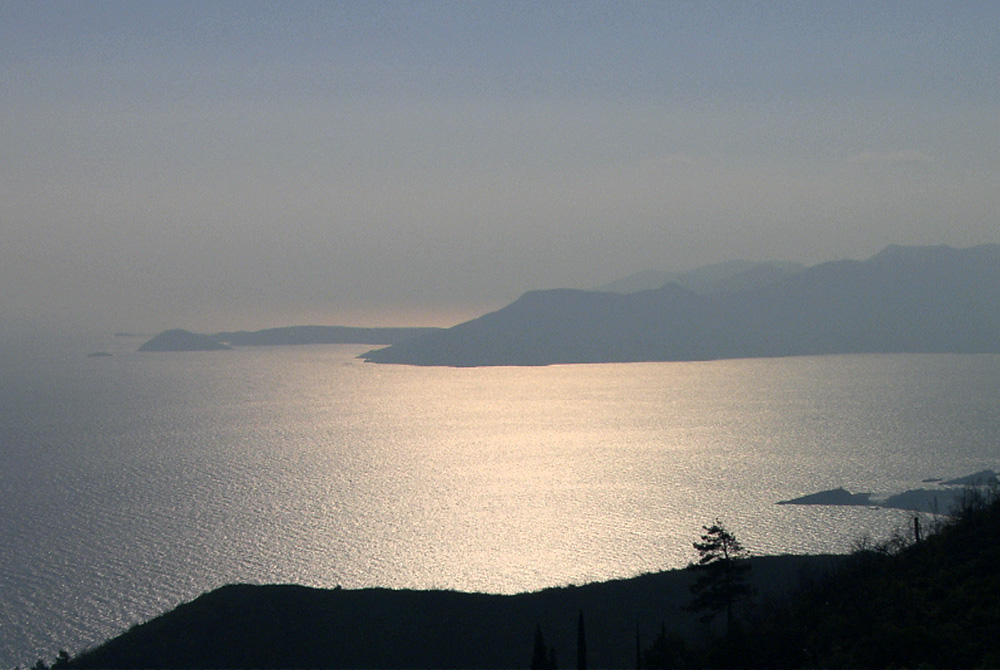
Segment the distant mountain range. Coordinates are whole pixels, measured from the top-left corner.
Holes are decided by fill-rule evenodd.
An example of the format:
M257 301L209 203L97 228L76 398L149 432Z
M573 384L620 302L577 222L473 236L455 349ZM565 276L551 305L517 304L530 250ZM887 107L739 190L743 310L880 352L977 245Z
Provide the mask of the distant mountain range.
M803 270L806 266L797 263L773 261L759 262L740 260L732 260L701 267L685 272L643 271L593 289L600 292L631 293L660 288L669 283L678 284L696 293L703 294L716 294L742 292L768 283Z
M677 276L658 288L628 292L628 282L606 285L603 292L563 289L528 292L512 304L474 320L364 354L371 362L425 365L467 366L686 360L852 353L906 352L1000 353L1000 244L969 248L889 246L867 261L841 260L804 268L788 264L724 264Z

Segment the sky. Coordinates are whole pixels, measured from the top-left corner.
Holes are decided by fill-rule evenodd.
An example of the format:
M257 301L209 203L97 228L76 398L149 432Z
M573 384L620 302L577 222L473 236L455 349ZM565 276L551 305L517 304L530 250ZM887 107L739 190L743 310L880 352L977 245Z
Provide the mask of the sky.
M644 270L680 271L735 258L802 262L869 257L888 244L946 244L959 247L1000 241L1000 1L658 2L377 2L43 2L0 1L0 330L34 327L149 332L178 327L203 332L303 324L448 326L498 308L531 289L589 288Z

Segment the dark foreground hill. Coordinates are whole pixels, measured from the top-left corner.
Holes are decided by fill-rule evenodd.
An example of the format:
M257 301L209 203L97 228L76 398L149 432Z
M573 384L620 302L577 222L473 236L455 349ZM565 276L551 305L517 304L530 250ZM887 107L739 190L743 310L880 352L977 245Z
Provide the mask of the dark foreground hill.
M757 284L747 290L699 294L673 282L655 290L621 294L563 289L529 292L507 307L454 327L365 354L366 360L382 363L463 366L689 360L850 353L1000 353L1000 244L966 249L943 247L889 247L867 261L841 261L826 263Z
M584 613L588 667L611 668L655 667L842 668L1000 668L1000 501L996 489L970 489L956 515L929 533L918 525L910 535L900 534L878 543L861 541L850 556L781 556L748 559L756 600L740 609L731 629L710 632L683 608L690 600L691 571L670 571L623 580L509 596L436 591L316 589L297 586L229 586L210 592L71 660L70 666L85 668L217 668L338 667L361 668L523 668L531 662L535 627L539 626L560 667L576 666L578 615Z
M680 569L628 579L517 595L495 595L441 591L319 589L288 585L268 586L232 585L210 592L73 659L73 667L106 668L281 668L293 667L392 668L523 668L531 662L535 625L539 625L562 667L576 666L578 614L584 612L589 665L593 667L621 668L635 667L637 630L646 645L663 623L696 639L706 633L704 626L682 608L690 598L691 573ZM776 594L799 583L800 578L821 572L843 557L819 556L786 556L754 558L753 578L762 592Z
M969 491L954 521L920 542L896 537L882 543L863 546L830 575L799 591L790 601L771 607L758 607L753 623L699 656L695 662L730 667L800 668L805 667L864 668L1000 668L1000 501L995 488L989 493Z

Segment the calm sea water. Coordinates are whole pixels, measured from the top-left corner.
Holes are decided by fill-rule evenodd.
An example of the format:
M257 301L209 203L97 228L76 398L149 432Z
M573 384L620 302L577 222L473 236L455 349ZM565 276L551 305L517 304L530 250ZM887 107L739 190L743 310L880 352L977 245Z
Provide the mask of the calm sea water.
M704 362L465 369L376 366L354 358L367 347L325 346L238 349L230 352L135 354L140 340L116 338L112 358L87 358L81 349L6 370L0 395L0 668L52 658L60 647L77 652L211 589L230 582L457 589L509 593L686 566L701 525L720 517L754 553L843 552L863 533L882 537L908 521L904 512L864 508L776 506L776 501L835 487L886 494L920 487L924 478L957 476L1000 465L1000 356L874 355Z

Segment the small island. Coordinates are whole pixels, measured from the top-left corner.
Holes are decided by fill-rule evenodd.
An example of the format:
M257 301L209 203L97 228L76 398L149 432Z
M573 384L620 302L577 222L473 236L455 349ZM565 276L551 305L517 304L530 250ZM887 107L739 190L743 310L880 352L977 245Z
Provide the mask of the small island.
M780 501L776 504L783 505L844 505L848 506L855 505L867 506L872 504L870 493L861 493L853 494L841 487L834 489L814 493L790 500Z

